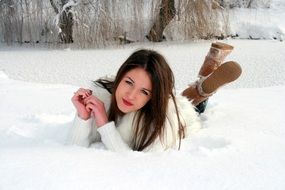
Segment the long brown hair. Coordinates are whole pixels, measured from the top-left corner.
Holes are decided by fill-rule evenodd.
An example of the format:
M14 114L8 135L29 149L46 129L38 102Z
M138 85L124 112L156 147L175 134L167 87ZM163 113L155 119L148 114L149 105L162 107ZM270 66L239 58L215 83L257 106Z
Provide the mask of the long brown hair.
M174 95L174 78L173 73L163 56L152 50L141 49L131 54L118 70L116 77L114 81L99 80L95 81L100 84L110 92L111 92L111 102L108 119L116 123L123 114L117 106L115 94L117 87L127 72L136 68L142 68L150 74L152 85L151 99L137 112L135 118L133 142L133 150L141 151L153 143L158 136L162 140L165 128L165 122L167 118L167 111L169 99L172 98L175 106L179 129L178 133L179 137L179 148L180 146L181 140L185 135L184 127L181 122L179 117L178 110Z

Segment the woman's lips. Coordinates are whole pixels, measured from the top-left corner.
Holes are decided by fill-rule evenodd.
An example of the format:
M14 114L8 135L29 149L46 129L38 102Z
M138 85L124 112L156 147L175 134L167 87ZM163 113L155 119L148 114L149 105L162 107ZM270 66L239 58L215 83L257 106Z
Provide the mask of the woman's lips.
M134 105L130 102L124 99L122 99L124 104L127 106L131 106Z

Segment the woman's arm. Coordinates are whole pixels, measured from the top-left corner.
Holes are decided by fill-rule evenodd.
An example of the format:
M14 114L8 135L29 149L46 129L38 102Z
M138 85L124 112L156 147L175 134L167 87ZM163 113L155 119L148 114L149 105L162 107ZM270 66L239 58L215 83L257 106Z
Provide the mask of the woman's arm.
M94 119L92 118L90 118L86 120L81 119L78 115L76 112L76 114L73 123L72 129L71 130L69 134L68 140L68 144L75 144L80 146L89 147L91 143L95 141L99 141L100 137L95 126Z
M92 95L83 100L86 105L87 110L91 110L91 117L94 118L98 133L99 132L100 133L102 142L104 143L107 149L117 152L121 152L130 151L131 149L127 144L121 137L115 126L114 122L110 122L108 121L107 112L106 113L104 102L103 102L97 97Z
M84 100L92 94L92 91L88 89L81 88L76 91L71 99L72 102L77 112L79 117L84 120L86 120L90 118L90 115L91 111L87 109L86 108L86 104L85 106Z
M132 149L123 139L120 133L121 132L122 134L122 130L118 130L118 127L115 126L114 122L110 122L98 128L97 129L97 130L101 136L101 141L103 142L107 149L116 152L123 152L132 151ZM165 145L161 142L159 138L157 138L154 142L154 143L150 145L143 150L143 152L161 152L167 149ZM119 125L119 127L126 127L128 126L123 126ZM132 121L131 117L127 119L131 119L131 121ZM120 123L124 125L126 123Z
M104 97L107 104L108 105L109 104L108 99L108 97L109 93L105 90L99 87L92 85L89 89L85 89L81 88L76 92L74 94L71 100L76 110L76 114L73 123L72 127L69 133L68 138L67 140L68 144L75 144L81 146L88 147L92 142L100 140L100 136L97 130L96 124L94 119L91 115L91 110L86 109L86 103L83 101L88 97L92 95L90 94L94 94L101 97Z
M84 98L82 102L85 106L83 110L90 112L90 116L88 119L80 117L80 114L76 114L70 134L68 140L70 144L76 144L82 146L88 147L91 143L95 141L99 141L101 136L101 141L103 142L107 149L117 152L124 152L132 150L128 143L124 141L121 135L126 136L131 136L132 130L132 125L134 114L125 115L120 123L116 127L113 121L109 122L107 119L107 114L105 110L110 106L105 104L111 103L105 100L110 99L109 94L103 93L98 93L96 89L92 89L93 93L97 96L90 95ZM159 139L145 149L144 152L163 151L170 147ZM131 130L124 130L129 128ZM99 95L100 99L97 97ZM101 99L106 101L101 101Z
M131 142L132 136L132 124L134 114L128 114L123 117L117 127L115 126L114 122L110 122L104 125L97 129L97 130L101 136L101 141L103 142L107 149L117 152L121 152L132 151L132 149L129 142ZM157 138L154 143L150 145L143 150L145 152L159 152L163 151L167 149L165 145L161 142L159 138Z
M108 123L96 129L100 133L102 142L103 142L107 149L117 152L123 152L130 151L132 150L122 138L120 134L117 130L113 121Z

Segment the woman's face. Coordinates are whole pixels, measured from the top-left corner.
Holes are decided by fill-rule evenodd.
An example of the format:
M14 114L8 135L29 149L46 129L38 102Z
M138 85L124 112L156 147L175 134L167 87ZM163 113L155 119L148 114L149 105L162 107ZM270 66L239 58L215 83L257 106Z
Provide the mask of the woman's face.
M118 109L124 113L127 113L135 111L136 111L142 108L150 99L151 98L152 86L151 80L149 75L144 69L140 68L135 68L126 73L125 75L120 82L117 88L115 95L117 103Z

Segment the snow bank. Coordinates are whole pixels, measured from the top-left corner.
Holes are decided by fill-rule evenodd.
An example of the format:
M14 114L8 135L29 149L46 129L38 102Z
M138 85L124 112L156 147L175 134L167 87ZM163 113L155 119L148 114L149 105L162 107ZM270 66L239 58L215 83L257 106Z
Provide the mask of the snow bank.
M65 140L72 123L74 112L70 99L74 91L82 84L103 74L112 73L136 47L116 50L59 51L43 50L12 50L0 52L0 121L0 189L11 190L24 189L71 189L189 189L200 190L209 189L238 189L283 190L285 186L284 178L285 174L285 138L284 118L285 104L283 100L285 92L284 77L284 43L273 41L230 41L236 48L231 57L241 63L244 71L239 81L222 89L210 99L207 111L201 115L204 128L190 138L183 141L183 146L181 151L172 150L161 153L148 153L132 152L124 154L120 154L108 151L100 143L88 148L65 145ZM163 53L170 62L178 81L178 87L183 87L196 72L209 46L209 42L200 42L193 44L167 44L151 47ZM15 80L10 78L24 79L30 82Z

